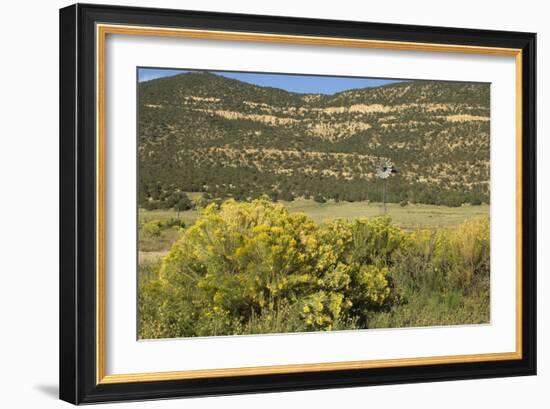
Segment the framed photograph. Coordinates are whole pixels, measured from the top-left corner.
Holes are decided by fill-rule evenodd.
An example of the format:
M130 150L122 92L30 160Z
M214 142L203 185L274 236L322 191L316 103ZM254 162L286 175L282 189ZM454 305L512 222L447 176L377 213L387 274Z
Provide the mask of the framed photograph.
M74 404L114 401L297 390L536 374L535 34L527 33L90 5L74 5L60 10L60 398Z

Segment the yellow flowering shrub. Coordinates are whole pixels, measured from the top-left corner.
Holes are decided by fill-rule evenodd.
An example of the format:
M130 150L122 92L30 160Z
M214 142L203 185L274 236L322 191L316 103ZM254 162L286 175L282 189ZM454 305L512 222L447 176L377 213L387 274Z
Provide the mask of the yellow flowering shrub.
M181 329L175 329L172 336L178 336L246 333L250 328L250 320L257 322L262 319L287 320L295 331L328 330L349 320L349 312L361 313L360 308L365 309L384 306L390 295L388 270L368 265L369 260L354 260L354 235L357 229L354 223L339 221L320 226L304 215L289 213L282 205L273 203L265 198L245 203L228 200L220 205L212 204L205 208L196 223L185 231L162 262L156 292L161 288L172 295L155 307L163 313L158 319L179 325ZM178 312L185 310L188 317L172 317L171 309ZM375 226L377 232L383 229Z
M475 281L481 279L488 279L490 266L490 230L488 217L479 217L468 220L457 226L441 232L434 253L433 262L434 266L446 272L446 277L451 287L460 287L466 290L472 287Z
M490 225L488 217L475 217L453 227L434 229L419 229L406 234L405 238L394 259L393 276L397 276L400 282L399 287L407 291L424 291L432 293L449 293L456 291L463 293L475 290L478 283L483 282L488 286L490 267Z

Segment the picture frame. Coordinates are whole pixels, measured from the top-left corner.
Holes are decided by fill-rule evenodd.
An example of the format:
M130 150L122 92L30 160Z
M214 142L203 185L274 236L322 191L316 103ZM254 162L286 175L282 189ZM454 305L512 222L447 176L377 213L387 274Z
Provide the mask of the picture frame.
M60 399L74 404L300 390L529 375L536 375L536 107L536 35L532 33L464 29L190 11L77 4L60 9ZM508 317L513 323L514 350L466 354L403 356L381 359L301 362L270 365L207 368L203 369L125 372L112 374L106 371L110 345L106 322L110 313L106 305L111 283L106 267L109 256L107 227L114 217L105 203L109 200L109 144L106 106L110 105L106 64L116 51L106 49L107 39L115 36L168 39L167 48L172 47L175 41L188 39L251 44L254 52L260 53L265 45L274 44L281 48L292 46L327 47L334 49L375 50L381 54L417 52L455 55L500 56L513 58L514 95L510 101L515 108L514 140L510 142L515 148L515 181L508 181L514 188L515 231L510 238L515 243L514 286L512 292L513 313ZM274 344L283 338L270 337ZM491 218L499 210L492 208Z

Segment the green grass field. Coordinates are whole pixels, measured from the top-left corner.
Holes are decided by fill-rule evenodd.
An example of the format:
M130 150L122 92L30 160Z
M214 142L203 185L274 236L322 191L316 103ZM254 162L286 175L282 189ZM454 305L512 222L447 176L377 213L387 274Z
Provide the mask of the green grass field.
M456 225L472 217L489 214L489 205L452 207L418 204L410 204L403 207L398 204L389 203L387 207L387 213L394 223L405 229L411 230L419 228L433 228ZM345 219L352 219L364 217L375 217L383 214L381 203L357 202L336 202L318 203L312 200L298 199L291 202L279 202L288 208L290 212L302 212L318 223L328 220L340 218ZM140 252L149 254L158 257L168 250L179 235L177 228L166 228L159 237L151 237L140 233ZM178 213L173 210L150 210L139 209L140 225L152 220L159 220L163 221L179 217L187 226L192 225L199 216L199 210L189 210ZM140 254L141 257L147 257L147 254Z
M387 204L387 214L392 218L393 222L406 229L425 228L431 228L454 225L472 217L489 214L489 205L452 207L418 204L402 207L398 204ZM292 212L303 212L318 223L327 220L340 218L351 219L362 217L374 217L382 215L381 203L358 202L318 203L312 200L298 199L291 202L278 202L283 204ZM155 210L151 211L140 209L139 213L140 219L145 222L156 219L164 220L177 217L177 212L173 210ZM193 224L198 217L199 213L196 209L180 212L179 217L187 225Z
M406 229L425 228L433 228L458 224L467 219L476 216L489 214L489 205L473 206L451 207L428 205L409 205L402 207L398 204L387 204L387 213L397 225ZM310 200L295 200L297 201L283 203L292 212L303 212L317 222L336 218L351 219L363 217L375 217L383 214L381 203L355 202L341 202L337 203L331 202L321 204Z

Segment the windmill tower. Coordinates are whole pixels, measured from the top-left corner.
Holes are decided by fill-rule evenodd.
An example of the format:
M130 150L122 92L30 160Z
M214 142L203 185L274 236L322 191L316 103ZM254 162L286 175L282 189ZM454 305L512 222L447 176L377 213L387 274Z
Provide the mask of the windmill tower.
M386 200L387 198L387 181L390 176L397 173L399 171L395 167L393 163L390 159L382 159L378 165L376 173L376 177L383 181L382 190L382 203L383 201L382 207L384 216L387 212Z

